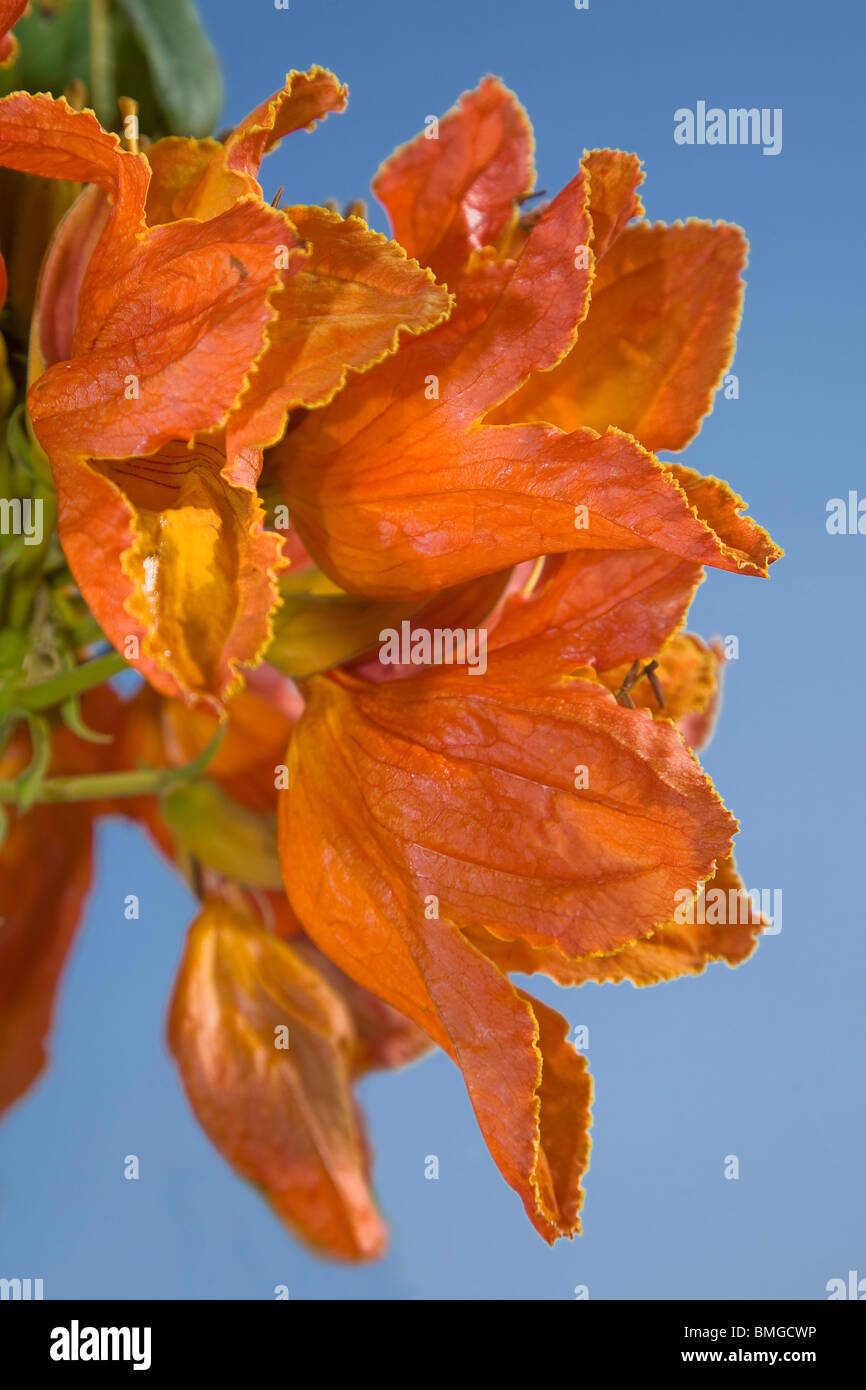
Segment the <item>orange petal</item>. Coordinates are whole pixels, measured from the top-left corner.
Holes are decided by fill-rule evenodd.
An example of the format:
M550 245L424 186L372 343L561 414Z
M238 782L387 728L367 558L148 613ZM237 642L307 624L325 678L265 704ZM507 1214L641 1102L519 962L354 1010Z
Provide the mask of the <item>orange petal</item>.
M612 429L600 437L586 429L568 435L536 425L474 430L464 435L431 419L426 435L414 421L402 432L399 407L337 447L340 430L329 433L331 409L338 413L349 388L320 419L310 416L281 448L284 490L296 525L314 559L346 589L383 598L406 599L541 555L582 549L611 550L658 548L684 560L753 575L766 575L768 565L781 553L763 530L735 510L743 504L732 495L721 524L736 539L731 544L700 516L670 471L630 437Z
M518 671L530 665L537 674L563 672L587 665L604 672L615 666L655 655L665 640L680 627L702 576L701 567L660 550L576 551L566 556L554 556L544 564L539 580L529 592L510 594L488 638L488 651L498 653L497 660L513 659Z
M228 435L229 456L249 446L263 447L277 442L283 434L289 411L298 406L320 406L332 398L345 382L349 369L359 373L396 351L401 331L417 334L428 330L447 315L450 305L448 293L395 243L368 229L360 218L343 218L317 207L292 207L284 210L290 225L308 244L307 257L272 300L278 318L268 329L268 346L230 420Z
M280 1217L292 1229L325 1253L349 1259L367 1259L382 1253L386 1234L368 1187L364 1143L350 1088L354 1039L350 1014L334 991L289 945L262 931L226 905L216 900L208 902L191 928L170 1011L169 1039L190 1104L212 1141L238 1173L261 1186Z
M145 160L125 153L88 113L75 113L63 102L17 94L0 102L0 161L44 175L95 181L110 195L111 209L95 248L84 265L82 242L89 248L101 223L90 202L61 226L43 283L43 296L53 293L67 269L77 308L71 342L69 321L46 315L41 347L64 345L70 356L50 366L32 385L27 400L36 433L51 462L58 488L60 537L78 584L106 631L123 651L126 637L145 638L140 669L163 690L223 697L232 687L238 665L253 664L269 637L279 539L263 537L261 512L249 487L233 487L175 442L215 428L232 408L265 341L265 328L273 314L268 298L282 281L276 249L287 240L286 219L251 196L206 222L184 222L146 229L142 214L149 175ZM176 588L172 595L154 591L154 571L174 569ZM233 466L237 482L257 471L253 457ZM229 541L213 566L218 527ZM162 458L138 465L129 460L161 450ZM218 602L218 612L208 614L199 604Z
M345 590L391 599L409 599L539 555L582 549L661 549L696 563L761 575L779 552L762 530L737 514L738 498L711 509L723 527L720 535L703 519L672 472L621 430L609 429L600 437L588 428L567 434L537 425L479 428L482 416L521 385L528 372L548 369L572 347L588 298L591 270L572 260L572 247L589 236L584 175L573 180L536 223L494 308L465 337L455 333L453 322L403 346L397 356L346 387L327 409L311 413L273 453L293 519L313 559Z
M23 814L10 810L10 823L0 851L0 1112L25 1093L46 1063L46 1040L50 1032L58 986L80 918L91 880L92 822L97 810L108 809L93 803L86 805L36 805ZM105 748L73 737L66 729L54 732L49 771L51 775L83 774L101 769ZM86 725L102 733L115 732L120 713L119 703L111 690L103 688L89 692L83 699L83 714ZM14 777L22 771L29 758L26 742L13 739L0 758L1 776Z
M310 765L308 753L298 763L300 779L281 804L281 842L290 897L309 934L327 955L364 987L372 989L422 1027L459 1063L490 1154L511 1186L518 1192L535 1227L550 1241L576 1228L580 1163L585 1146L581 1128L588 1123L589 1082L577 1058L570 1069L557 1050L548 1074L538 1049L539 1023L533 1001L519 994L495 966L447 922L425 917L424 908L407 887L401 849L374 829L374 814L356 768L340 796L333 795L335 771L345 780L345 768L332 761L331 737L324 756L331 766ZM573 1144L573 1164L565 1162L565 1144ZM546 1104L540 1097L543 1078L548 1082ZM313 740L324 731L306 726ZM543 1145L552 1142L550 1161ZM331 790L323 802L324 783Z
M54 365L30 388L28 404L36 433L49 458L121 458L149 453L174 440L216 427L227 414L243 387L247 372L264 345L265 327L274 313L267 299L283 273L276 268L276 246L285 240L285 220L273 210L249 200L204 223L188 221L151 229L138 244L125 243L126 264L102 279L106 258L100 254L105 237L90 260L81 290L71 360Z
M290 747L290 789L279 802L281 854L288 895L308 934L347 973L413 1019L458 1060L492 1156L546 1239L571 1231L576 1223L579 1175L585 1165L589 1080L538 1005L517 994L483 952L472 949L468 934L479 927L570 955L614 949L667 918L683 883L696 885L729 850L734 825L670 724L653 723L644 712L621 709L601 685L577 680L552 695L527 694L517 683L497 683L492 666L480 691L469 675L438 672L373 687L321 677L308 683L308 704ZM575 763L589 766L589 790L575 791Z
M307 72L293 71L287 75L284 89L275 93L251 113L232 133L226 142L226 162L229 168L255 176L265 154L275 148L284 136L301 129L311 130L314 124L331 112L339 112L345 109L348 90L331 72L316 65Z
M557 942L569 956L610 949L667 919L681 884L705 879L730 848L735 823L671 725L619 706L608 691L592 680L575 680L550 692L529 694L517 679L498 682L493 658L483 681L442 667L414 678L371 687L319 677L309 683L309 702L290 748L290 780L309 789L317 782L321 808L344 794L348 773L359 782L366 808L354 833L383 835L423 920L424 898L434 893L442 916L460 926L477 924L542 943ZM318 857L307 855L308 867L291 873L319 877ZM588 787L575 789L577 766L586 767ZM316 798L309 793L309 817L316 818ZM298 804L296 789L280 803Z
M146 229L143 216L149 176L146 159L121 150L117 137L102 130L90 112L74 112L65 101L18 93L0 100L0 164L48 177L97 183L109 196L112 210L83 271L82 237L92 244L92 231L73 217L61 229L62 253L73 257L70 291L77 301L77 321L68 350L71 360L51 367L30 392L31 410L49 444L56 442L74 456L119 457L150 451L171 439L213 427L232 405L259 350L272 312L267 301L283 277L276 265L276 247L285 240L286 219L251 196L204 224L189 223ZM57 273L44 288L53 295L60 285Z
M511 395L532 371L547 371L574 346L579 326L588 311L594 262L591 254L587 265L581 253L591 236L588 178L582 169L545 209L533 227L493 309L474 334L452 357L443 391L443 409L456 410L467 424Z
M401 1067L415 1060L430 1050L432 1046L429 1036L409 1019L378 996L363 988L341 970L308 938L302 935L293 940L293 947L339 994L350 1011L357 1036L357 1048L354 1065L355 1075L362 1075L372 1070Z
M147 194L146 211L148 226L155 226L188 217L206 219L227 211L241 198L258 191L258 185L250 175L228 168L226 161L226 146L216 140L167 137L155 142L144 152L151 170L151 179Z
M725 482L714 477L704 477L692 469L681 465L670 464L670 473L684 493L689 504L706 525L718 536L723 545L733 553L752 553L758 565L768 566L784 553L751 519L741 514L747 505Z
M141 657L133 662L163 693L224 700L237 686L240 667L254 665L272 638L269 615L277 600L276 575L282 563L280 536L263 530L263 510L254 491L232 485L220 471L225 456L214 442L203 439L191 450L181 444L168 445L148 458L109 462L91 460L92 468L54 460L59 499L59 528L67 558L85 597L106 633L120 651L129 650L128 638L137 637Z
M697 751L708 744L713 734L720 707L725 666L727 660L724 648L720 640L716 638L709 644L714 663L713 687L709 698L701 708L687 712L678 719L678 727L689 747Z
M495 418L496 423L538 420L571 430L585 425L600 431L613 425L631 434L652 451L682 449L694 437L732 360L743 295L741 273L748 253L744 234L737 226L691 221L670 226L641 224L624 230L600 262L593 286L591 308L575 349L551 374L532 378Z
M587 979L608 980L632 979L635 984L647 984L685 974L700 974L712 961L722 961L733 967L753 954L765 921L746 894L742 880L737 871L733 855L729 855L719 865L705 886L705 903L713 903L713 893L724 895L725 908L718 913L722 919L719 923L698 920L693 924L668 921L646 940L634 943L614 958L599 958L587 964ZM715 915L705 907L694 914L710 919Z
M720 862L714 874L706 882L702 909L700 897L691 913L695 920L691 923L671 920L660 925L651 935L629 942L615 952L570 959L554 948L534 949L522 941L499 939L481 930L468 933L478 948L494 959L502 970L525 974L544 973L565 987L592 982L601 984L629 982L642 987L683 976L701 974L711 962L721 961L734 968L752 954L765 921L747 895L732 854Z
M465 428L521 385L531 371L549 368L574 345L578 326L588 306L591 269L575 262L572 245L590 232L586 179L582 172L568 184L535 225L494 306L474 332L461 338L448 333L448 327L403 345L400 355L342 393L327 414L326 425L331 442L349 442L356 433L378 423L378 417L388 412L382 424L436 434L455 416ZM429 370L440 375L438 395L425 394L425 375Z
M644 212L643 204L637 191L644 177L637 155L609 149L598 149L584 154L583 165L588 174L590 191L590 211L592 223L592 245L597 261L605 255L631 219L642 216Z
M539 1090L539 1159L536 1170L538 1200L549 1223L547 1233L536 1223L538 1229L552 1242L556 1235L567 1235L580 1229L579 1214L583 1198L581 1182L589 1163L592 1083L585 1058L576 1052L567 1039L568 1026L561 1016L533 997L518 991L534 1011L539 1028L538 1049L542 1058L542 1075Z
M447 1033L447 1048L461 1069L486 1144L503 1177L517 1193L534 1228L550 1243L579 1231L580 1183L588 1158L591 1084L584 1059L576 1055L565 1041L567 1026L561 1017L521 991L517 991L491 961L446 922L431 920L412 930L412 952L423 975L441 1028ZM387 954L381 962L383 973L389 964Z
M38 806L13 819L0 854L0 1112L26 1092L46 1063L45 1040L50 1031L59 977L65 965L91 879L91 816L81 806Z
M133 236L143 227L143 211L149 174L145 159L122 150L118 137L102 129L91 111L73 111L64 98L18 92L0 99L0 164L44 177L96 184L110 195L113 207L112 228ZM109 249L107 236L103 249Z
M147 220L151 227L184 217L211 218L229 209L243 196L261 194L256 178L263 155L276 146L284 135L301 128L311 129L314 122L345 107L347 91L332 74L316 66L307 73L293 72L287 76L285 88L267 99L231 133L226 142L169 137L154 143L145 153L153 174L147 198Z
M60 223L45 256L40 276L31 337L28 376L29 383L41 376L47 366L68 358L71 353L82 283L89 263L112 215L111 203L102 189L92 184L85 187Z
M286 752L293 727L302 712L303 702L295 687L266 663L250 674L245 688L230 699L225 710L223 740L207 766L207 774L237 802L251 811L262 812L274 811L277 805L276 768L285 763ZM162 711L164 735L170 763L180 765L193 759L204 750L217 731L219 718L202 707L193 709L177 701L164 701Z
M18 44L14 35L9 32L23 15L29 4L29 0L0 0L0 67L6 67L12 64L17 56Z
M430 138L432 127L396 151L382 166L373 180L373 189L388 211L396 239L422 264L430 266L440 278L452 283L464 269L471 253L499 240L514 220L516 200L531 191L535 180L532 131L527 115L515 96L495 78L487 76L476 90L463 94L458 105L439 121L435 138Z

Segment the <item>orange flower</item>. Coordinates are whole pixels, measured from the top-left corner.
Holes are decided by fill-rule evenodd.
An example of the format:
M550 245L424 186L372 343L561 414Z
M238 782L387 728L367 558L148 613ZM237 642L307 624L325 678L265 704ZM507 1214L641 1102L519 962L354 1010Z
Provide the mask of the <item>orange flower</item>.
M283 537L263 529L264 514L255 490L263 447L279 438L291 406L320 403L341 386L348 368L360 370L394 350L402 327L420 333L448 312L448 296L403 251L355 219L342 220L317 209L278 210L265 204L255 177L259 160L283 135L343 106L346 94L332 75L316 68L309 74L290 74L285 89L248 118L227 142L169 140L156 143L147 157L125 151L88 113L74 112L62 101L16 93L0 102L0 163L37 174L93 183L60 227L46 261L31 354L30 417L53 470L58 493L60 535L71 569L88 603L114 644L163 692L220 701L237 685L239 668L256 665L269 641ZM346 332L347 313L363 320L361 333Z
M328 409L312 413L275 451L284 493L303 542L332 579L349 591L393 599L410 599L543 554L580 550L655 547L696 563L762 576L779 551L757 525L739 515L744 503L723 485L661 463L648 447L679 448L695 433L733 350L746 245L738 228L696 223L669 228L625 225L641 208L636 189L641 177L637 158L607 150L585 156L578 174L541 214L521 222L518 209L533 180L530 127L514 97L490 78L439 125L438 140L420 138L402 149L382 168L374 183L407 250L445 277L458 302L450 320L344 390Z
M315 949L286 901L280 878L276 843L274 765L280 762L303 704L291 684L265 666L229 704L226 733L203 781L165 797L119 802L116 808L143 822L161 849L182 866L193 862L206 897L189 934L170 1009L169 1040L189 1102L212 1141L240 1175L256 1182L291 1229L322 1252L341 1258L364 1259L382 1254L387 1236L370 1188L371 1154L351 1088L361 1074L411 1061L431 1046L425 1035L404 1016L354 982ZM145 687L123 712L113 753L118 768L145 754L151 766L182 765L201 752L216 732L215 716L160 697Z
M723 224L644 224L636 157L595 150L549 207L526 213L534 179L531 128L515 97L489 77L437 129L397 151L376 177L397 241L318 208L269 208L255 179L262 156L283 135L343 106L344 90L316 67L266 102L224 142L166 139L139 158L60 102L16 96L0 103L0 159L31 171L95 181L60 229L43 273L29 410L58 482L63 540L76 579L113 642L140 635L146 686L117 719L112 766L179 767L205 750L223 717L224 739L204 775L119 803L189 875L201 897L172 1001L168 1037L195 1114L235 1170L262 1186L282 1219L321 1249L355 1259L379 1253L385 1233L369 1191L369 1156L350 1088L367 1068L407 1061L435 1042L458 1063L491 1155L546 1241L577 1231L589 1150L591 1077L560 1016L511 982L509 975L543 973L561 984L658 981L747 958L764 923L750 907L726 925L680 923L675 908L710 884L735 897L741 888L731 850L737 826L695 758L718 711L721 653L682 629L704 565L760 576L781 553L724 483L658 459L651 449L679 450L696 434L733 352L746 247L740 230ZM486 621L485 667L383 665L375 643L393 623L420 637ZM281 490L297 529L285 537L264 530L257 489L263 449L270 450L263 488ZM278 569L290 554L298 572L279 580L283 603L270 636ZM237 673L268 657L239 694ZM57 930L66 939L77 902Z
M443 668L370 682L372 662L314 677L305 686L306 709L289 746L290 786L279 805L283 873L289 898L307 932L344 971L413 1019L459 1063L492 1156L541 1234L551 1241L576 1229L588 1154L590 1080L560 1017L510 983L508 971L544 972L563 983L628 978L640 984L702 969L711 958L736 963L751 951L762 920L751 911L731 929L682 928L672 918L679 895L713 879L738 886L730 848L736 827L673 723L703 717L715 698L716 660L699 640L677 636L705 563L757 576L781 553L723 484L656 459L648 447L679 448L695 433L733 350L745 242L736 228L695 224L667 229L628 224L641 210L635 157L596 150L550 207L525 219L519 212L533 181L530 126L513 97L490 78L439 125L437 141L421 137L396 153L375 180L399 239L457 294L451 318L300 422L272 454L301 539L322 569L343 589L400 605L418 626L418 602L446 585L468 589L485 574L545 555L522 590L516 585L490 619L487 674ZM654 658L666 709L648 709L650 682L626 699L632 665Z
M350 1085L363 1069L364 1052L349 1003L297 948L262 929L250 915L214 899L207 903L191 928L172 1003L168 1033L190 1103L206 1132L237 1171L263 1188L278 1214L291 1228L322 1251L344 1258L369 1258L383 1253L387 1233L369 1189L369 1153Z
M309 683L307 708L290 745L290 788L279 802L284 881L293 907L317 945L351 976L413 1019L460 1064L489 1150L541 1234L551 1240L576 1229L580 1179L587 1161L590 1087L583 1060L568 1048L564 1021L508 981L507 971L546 972L563 984L594 978L630 978L639 983L702 969L710 958L741 959L753 948L755 928L686 932L671 921L677 894L721 873L736 882L730 854L735 825L669 719L622 707L589 667L571 677L555 677L543 637L494 648L483 682L444 668L374 686L346 677L318 677ZM606 616L628 652L641 653L643 613L630 629L626 601ZM707 672L689 688L681 675L677 713L707 703ZM569 634L573 649L581 636L576 623ZM578 763L588 780L575 780Z

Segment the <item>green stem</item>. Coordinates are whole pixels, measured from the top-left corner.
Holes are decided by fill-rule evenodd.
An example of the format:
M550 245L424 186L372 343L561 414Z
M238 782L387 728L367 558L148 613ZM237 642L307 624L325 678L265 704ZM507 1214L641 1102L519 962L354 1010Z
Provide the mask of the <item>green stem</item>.
M147 768L130 771L91 774L47 779L41 783L35 793L29 795L28 804L61 803L155 795L170 787L194 778L204 771L221 742L225 730L221 726L203 751L193 760L179 768L152 769ZM21 785L18 779L0 779L0 803L18 804L21 797Z
M90 0L90 93L94 111L103 126L110 129L114 122L114 109L111 68L111 51L108 0Z
M15 705L30 710L37 710L49 708L104 682L127 668L127 664L118 652L113 651L62 674L44 683L17 691L12 698Z

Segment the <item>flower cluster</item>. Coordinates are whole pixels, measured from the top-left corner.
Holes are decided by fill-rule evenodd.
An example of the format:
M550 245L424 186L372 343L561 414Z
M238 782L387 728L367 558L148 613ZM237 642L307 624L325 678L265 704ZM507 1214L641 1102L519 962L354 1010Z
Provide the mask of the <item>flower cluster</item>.
M737 826L695 758L715 720L723 654L683 628L705 566L761 577L780 553L724 482L660 460L694 438L733 355L747 246L737 226L692 221L666 226L644 220L636 156L595 149L552 201L537 200L531 127L516 97L492 77L384 163L372 184L392 223L390 241L353 212L265 200L259 165L281 139L345 108L346 88L327 70L297 73L224 139L120 139L62 97L16 92L0 100L0 165L17 172L22 218L33 181L56 180L69 193L47 243L26 315L26 351L15 349L24 295L10 273L9 364L1 386L7 496L43 503L51 525L36 546L4 535L0 791L9 815L0 861L0 1106L23 1094L43 1067L54 998L91 879L93 824L118 813L138 820L200 898L170 1004L168 1039L195 1116L237 1172L262 1187L282 1220L320 1250L349 1259L376 1256L386 1240L352 1084L370 1069L402 1065L438 1045L458 1064L492 1158L546 1241L577 1231L589 1150L591 1079L561 1017L508 978L541 972L560 984L661 981L750 955L762 921L685 925L673 919L682 889L739 888L731 847ZM380 661L380 633L400 629L410 641L484 628L485 668ZM141 678L132 694L106 680L127 666Z

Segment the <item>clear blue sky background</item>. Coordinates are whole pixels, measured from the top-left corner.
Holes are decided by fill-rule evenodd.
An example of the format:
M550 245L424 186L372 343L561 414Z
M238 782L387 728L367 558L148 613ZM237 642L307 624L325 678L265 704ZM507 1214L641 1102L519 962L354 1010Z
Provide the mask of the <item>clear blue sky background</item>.
M318 1261L288 1239L256 1195L233 1177L189 1115L162 1045L162 1018L192 902L131 828L111 823L101 836L98 880L61 998L51 1071L0 1130L0 1274L44 1277L46 1297L269 1298L282 1282L295 1298L572 1299L575 1284L588 1284L591 1298L824 1298L827 1279L865 1268L862 1084L864 925L863 583L866 537L828 537L826 499L866 487L863 453L863 9L851 3L747 0L700 6L692 0L594 0L586 13L564 0L294 0L286 13L265 0L201 5L227 73L226 122L234 122L280 84L285 70L321 62L351 85L349 112L285 143L263 172L266 194L283 184L292 203L363 195L380 159L490 70L520 94L535 124L540 185L555 191L574 173L582 147L607 144L638 151L646 163L645 203L652 219L723 218L741 222L752 240L746 306L736 361L741 399L719 403L685 458L693 467L729 478L788 553L767 582L711 573L698 598L692 626L706 634L737 634L741 658L729 668L724 719L704 762L743 825L738 855L748 886L784 889L783 929L745 966L638 992L629 986L546 992L572 1023L588 1024L597 1099L583 1238L550 1250L536 1237L484 1150L459 1074L442 1056L362 1085L377 1161L378 1190L393 1233L391 1253L379 1266L355 1270ZM677 147L672 140L675 108L706 104L784 108L782 154L767 158L755 147ZM141 895L141 921L124 921L123 896ZM126 1153L140 1155L141 1181L123 1181ZM440 1181L424 1181L424 1155L440 1156ZM725 1155L739 1156L740 1180L723 1179Z

